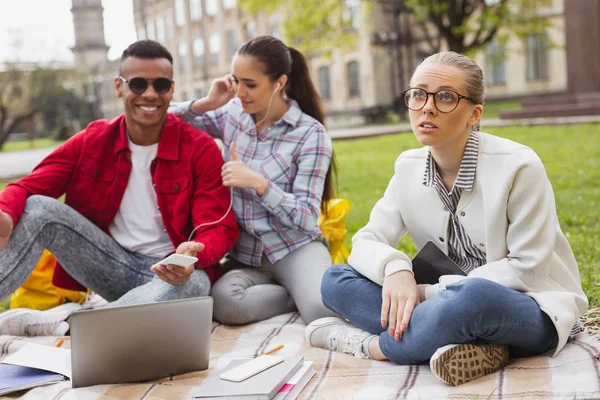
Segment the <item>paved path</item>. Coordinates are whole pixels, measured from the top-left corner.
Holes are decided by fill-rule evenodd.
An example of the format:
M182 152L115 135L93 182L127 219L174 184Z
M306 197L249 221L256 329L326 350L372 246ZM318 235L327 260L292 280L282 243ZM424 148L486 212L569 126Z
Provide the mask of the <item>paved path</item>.
M0 153L0 180L10 180L27 174L46 156L54 149L52 148L43 149L29 150L17 152ZM333 129L329 130L330 136L334 139L349 139L384 135L411 131L410 124L406 123L398 124L378 125ZM486 127L511 126L528 125L526 126L539 125L555 125L594 122L600 122L600 115L596 116L567 117L553 118L539 118L515 120L502 120L498 119L482 120L481 124L484 131Z
M27 174L45 157L55 148L45 148L41 149L29 150L13 152L6 152L0 153L0 180L10 180Z

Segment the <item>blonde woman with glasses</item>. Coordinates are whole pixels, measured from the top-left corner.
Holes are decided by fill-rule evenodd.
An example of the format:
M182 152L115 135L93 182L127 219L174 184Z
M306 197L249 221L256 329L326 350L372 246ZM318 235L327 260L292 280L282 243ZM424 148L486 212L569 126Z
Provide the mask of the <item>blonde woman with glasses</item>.
M453 52L443 52L428 57L416 68L408 89L403 92L414 134L424 148L403 152L396 161L395 172L384 194L372 211L368 224L355 235L348 265L333 265L324 275L321 290L324 305L347 319L331 317L314 321L306 329L305 337L313 346L402 365L418 364L429 361L433 373L445 383L458 385L496 371L506 365L511 357L530 357L549 351L555 355L581 327L577 319L587 310L588 301L582 289L578 267L570 247L559 225L552 188L540 159L532 149L509 140L477 131L484 108L484 82L481 68L469 58ZM397 248L399 239L409 233L419 249L431 241L459 266L464 275L442 275L435 285L416 284L411 259Z

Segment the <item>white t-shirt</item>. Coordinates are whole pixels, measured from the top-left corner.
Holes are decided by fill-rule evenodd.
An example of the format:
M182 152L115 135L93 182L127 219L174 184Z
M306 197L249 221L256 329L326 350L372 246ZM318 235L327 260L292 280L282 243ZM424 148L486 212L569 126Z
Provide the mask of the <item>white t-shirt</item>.
M118 211L109 228L109 233L121 246L131 251L154 257L162 258L168 253L174 251L173 245L165 229L160 211L158 207L157 197L152 183L151 164L157 154L158 144L147 146L140 146L133 143L129 140L129 148L131 152L132 169L124 195Z

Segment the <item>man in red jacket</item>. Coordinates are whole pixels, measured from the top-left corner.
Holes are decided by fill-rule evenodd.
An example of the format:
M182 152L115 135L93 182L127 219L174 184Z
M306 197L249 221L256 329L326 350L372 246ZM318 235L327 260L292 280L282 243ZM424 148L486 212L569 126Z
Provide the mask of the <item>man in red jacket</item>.
M30 175L6 187L0 194L0 298L5 298L22 284L34 268L44 249L50 250L57 260L53 281L56 286L72 289L90 288L115 306L187 298L208 295L211 283L219 276L219 261L233 246L238 235L235 218L230 208L231 197L221 178L222 156L213 139L166 112L174 89L172 56L161 44L151 41L137 41L122 53L119 75L115 80L116 95L123 100L125 113L112 121L98 120L68 140L38 165ZM17 309L0 314L0 334L23 335L62 335L69 329L65 319L81 305L67 304L48 311ZM156 264L172 252L198 257L198 262L185 267ZM66 193L64 204L55 199Z

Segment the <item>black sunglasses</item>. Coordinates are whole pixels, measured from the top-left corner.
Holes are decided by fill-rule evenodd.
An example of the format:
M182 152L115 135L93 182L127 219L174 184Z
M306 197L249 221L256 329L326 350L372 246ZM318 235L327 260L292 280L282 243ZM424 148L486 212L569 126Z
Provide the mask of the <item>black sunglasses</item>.
M152 85L157 94L164 94L168 92L171 88L174 81L170 79L162 77L158 78L152 80L139 77L136 77L129 80L126 79L122 76L118 76L123 82L128 84L129 88L134 94L138 95L142 95L147 89L150 84Z

